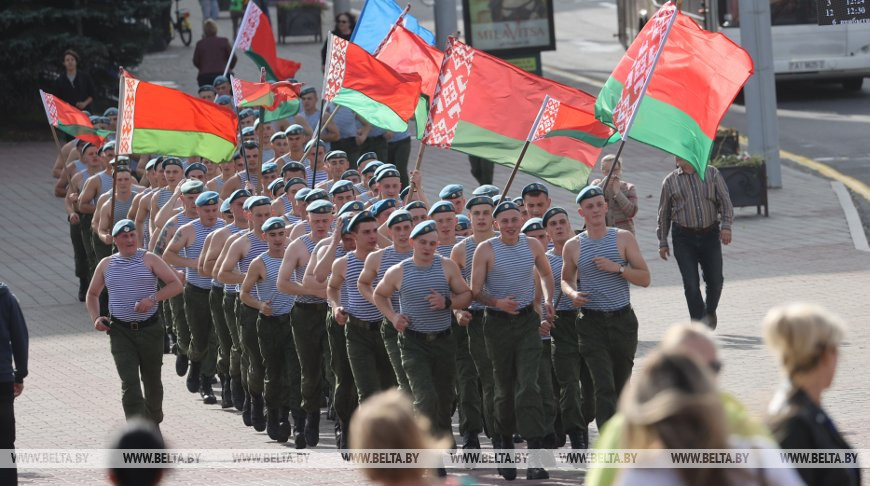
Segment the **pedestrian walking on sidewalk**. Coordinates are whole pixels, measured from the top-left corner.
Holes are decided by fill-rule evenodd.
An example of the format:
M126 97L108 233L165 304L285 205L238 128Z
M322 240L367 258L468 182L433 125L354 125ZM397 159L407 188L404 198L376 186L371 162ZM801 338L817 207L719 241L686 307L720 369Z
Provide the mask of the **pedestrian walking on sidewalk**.
M29 338L25 320L17 299L5 283L0 283L0 448L10 451L14 450L15 434L14 401L23 391L23 379L28 375L28 356ZM14 466L0 468L0 484L17 484L17 470Z
M715 167L707 166L704 181L698 175L694 167L687 161L676 156L677 168L664 179L659 203L657 233L659 244L659 256L666 261L670 253L667 237L671 229L674 248L674 256L681 272L685 294L691 319L702 321L715 330L717 326L717 309L723 285L722 244L729 245L732 239L733 210L728 190L723 178ZM706 300L701 294L698 270L699 264L706 286Z
M211 19L207 19L203 24L204 37L196 43L193 59L193 64L198 68L197 83L198 86L208 85L213 83L216 77L222 74L231 55L232 47L228 39L224 37L217 36L218 30L217 23ZM235 63L236 57L234 55L230 66L231 70Z

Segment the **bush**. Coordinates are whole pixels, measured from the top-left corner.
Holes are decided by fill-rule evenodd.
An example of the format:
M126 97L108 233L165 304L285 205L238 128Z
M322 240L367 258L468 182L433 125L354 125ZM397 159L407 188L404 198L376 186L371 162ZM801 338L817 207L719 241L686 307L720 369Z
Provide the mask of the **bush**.
M731 155L722 155L711 160L709 164L715 167L736 166L758 166L763 165L764 161L763 157L750 155L746 151L741 154Z

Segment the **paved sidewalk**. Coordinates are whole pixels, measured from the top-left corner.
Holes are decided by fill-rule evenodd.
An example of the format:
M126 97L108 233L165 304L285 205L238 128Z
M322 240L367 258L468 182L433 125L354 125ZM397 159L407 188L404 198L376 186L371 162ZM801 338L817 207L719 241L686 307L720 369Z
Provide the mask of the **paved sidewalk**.
M736 209L733 244L724 249L725 281L717 333L725 367L720 377L722 387L736 394L760 418L779 381L774 360L761 341L759 324L769 306L792 300L807 300L824 304L840 313L851 326L840 357L840 369L824 404L854 448L870 448L870 419L864 410L869 388L862 372L870 367L867 344L870 332L865 324L870 311L867 289L870 282L870 256L854 250L841 209L828 181L784 166L783 189L770 191L770 218L756 217L754 209ZM93 331L83 305L77 302L68 232L61 201L53 197L50 169L56 151L52 143L0 144L4 176L0 181L0 228L0 279L8 282L21 301L31 332L30 372L23 395L16 401L18 448L104 448L112 431L123 423L119 383L105 336ZM633 142L625 149L624 179L637 185L640 208L636 221L639 243L652 271L652 287L633 290L633 300L640 322L639 358L655 346L669 324L688 317L676 263L658 260L655 233L655 215L661 180L673 166L670 156ZM166 420L161 427L170 446L182 448L285 448L242 426L239 413L201 404L174 373L171 356L166 356L164 374ZM324 484L364 482L361 475L351 470L276 471L243 469L228 471L174 471L167 484ZM143 79L173 81L190 93L194 88L195 73L189 62L193 48L178 47L178 41L166 52L149 56L137 71ZM426 192L432 200L445 183L460 181L468 189L475 187L465 155L428 148L423 169ZM105 476L100 470L35 470L21 472L22 484L95 484ZM299 79L314 82L319 74L319 44L300 43L279 47L280 54L304 62ZM578 225L572 193L554 189L554 204L568 208ZM321 423L321 449L333 448L331 421ZM551 483L578 483L583 472L554 474ZM499 483L494 471L473 472L474 480L485 485ZM251 80L255 72L249 60L240 58L238 73ZM520 173L511 192L515 195L534 178ZM496 167L495 183L502 186L507 179L508 168ZM194 15L195 26L200 11L194 2L184 2ZM230 31L228 19L220 19L221 32Z

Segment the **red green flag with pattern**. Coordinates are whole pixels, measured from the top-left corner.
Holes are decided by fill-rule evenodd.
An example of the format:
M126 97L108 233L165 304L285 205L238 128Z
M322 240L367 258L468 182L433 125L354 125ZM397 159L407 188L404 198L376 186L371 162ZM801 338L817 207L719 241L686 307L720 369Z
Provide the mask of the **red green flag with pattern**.
M260 83L250 82L231 76L230 78L235 107L264 107L264 122L270 122L296 115L299 110L299 95L302 87L302 83L292 83L285 81L281 81L273 83Z
M691 163L703 178L716 131L725 113L746 81L753 74L753 63L748 53L721 33L712 33L703 29L693 20L678 11L645 92L636 108L627 137L673 154ZM662 21L668 13L664 6L645 26L616 67L600 92L595 105L596 118L611 126L618 126L625 103L620 104L626 86L635 87L642 78L636 75L638 65L645 65L655 37L661 36Z
M39 90L49 124L58 129L71 136L98 146L102 145L107 135L114 132L110 130L99 130L94 127L89 118L84 112L49 93Z
M278 57L275 38L267 17L253 1L249 1L236 38L233 50L245 52L252 61L258 66L266 69L268 79L275 81L286 80L293 77L301 66L298 62Z
M597 147L602 147L617 140L619 136L611 129L601 123L594 117L594 113L571 106L547 95L542 104L541 111L528 139L533 142L544 138L562 136L576 139Z
M422 142L428 145L454 150L488 159L505 166L513 167L535 121L547 94L588 113L593 113L594 97L584 92L532 74L489 54L472 48L454 38L450 38L446 50ZM571 190L578 190L585 186L591 168L596 162L602 148L580 139L564 137L551 137L538 140L529 145L520 169L558 186ZM592 122L587 129L603 138L609 138L614 131L600 123Z
M119 114L120 132L118 136L116 152L123 155L136 154L159 154L185 157L200 156L214 162L222 162L230 160L237 144L238 119L235 113L230 108L186 94L180 91L122 75L121 84Z

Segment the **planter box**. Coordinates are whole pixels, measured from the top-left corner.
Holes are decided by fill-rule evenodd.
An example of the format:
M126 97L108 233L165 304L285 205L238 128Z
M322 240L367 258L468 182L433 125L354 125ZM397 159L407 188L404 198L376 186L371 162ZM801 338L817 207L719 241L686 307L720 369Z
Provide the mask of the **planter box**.
M277 19L278 25L278 38L281 43L285 42L285 37L298 36L314 36L314 42L321 42L322 38L321 9L317 8L277 8L278 15Z
M711 160L719 156L735 155L739 153L739 133L735 130L719 130L715 136L711 150Z
M724 166L718 168L728 188L731 201L734 207L745 207L756 206L757 214L761 215L761 207L764 206L764 217L769 215L768 208L766 166L763 162L760 166Z

